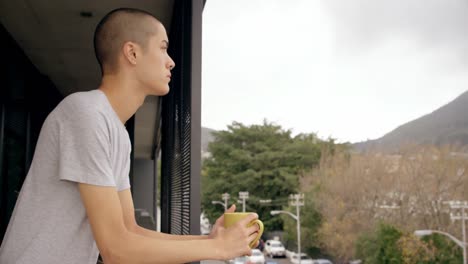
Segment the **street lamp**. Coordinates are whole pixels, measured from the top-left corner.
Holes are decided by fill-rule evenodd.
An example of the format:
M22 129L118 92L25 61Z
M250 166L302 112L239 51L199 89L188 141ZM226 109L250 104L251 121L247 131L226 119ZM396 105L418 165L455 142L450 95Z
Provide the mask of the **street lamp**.
M247 201L245 200L249 198L249 192L245 192L247 191L243 192L239 192L239 199L243 200L242 201L243 208L243 212L245 212L246 203L245 202Z
M226 212L227 209L227 206L224 202L220 201L212 201L213 206L214 205L218 204L223 206Z
M227 193L223 193L222 196L222 198L224 202L220 201L212 201L212 205L219 204L224 206L224 211L227 211L228 201L230 197L231 196Z
M298 254L298 258L299 264L301 263L301 257L302 259L301 252L301 242L300 221L300 206L304 206L304 194L291 194L290 197L290 205L295 206L296 206L296 215L290 212L286 211L278 210L274 210L269 213L272 215L277 215L283 213L288 215L292 217L297 223L297 234Z
M450 216L450 217L452 221L459 220L461 220L462 224L462 236L464 248L463 246L463 252L464 264L467 264L467 259L468 259L466 247L467 246L465 221L468 220L468 216L467 216L464 211L468 209L468 201L449 201L444 203L448 203L451 209L459 210L462 211L458 214L453 214L451 211Z
M466 242L462 242L452 235L448 233L436 230L416 230L414 233L414 235L420 237L432 235L434 233L440 234L444 235L448 237L459 246L462 248L463 252L463 263L466 264L467 264L466 250L467 244Z
M283 214L281 213L286 214L290 216L295 220L296 220L297 225L296 226L297 230L297 234L298 252L298 258L299 264L301 263L301 247L300 228L300 216L299 214L295 215L293 213L286 211L278 210L274 210L269 213L274 216L274 215Z

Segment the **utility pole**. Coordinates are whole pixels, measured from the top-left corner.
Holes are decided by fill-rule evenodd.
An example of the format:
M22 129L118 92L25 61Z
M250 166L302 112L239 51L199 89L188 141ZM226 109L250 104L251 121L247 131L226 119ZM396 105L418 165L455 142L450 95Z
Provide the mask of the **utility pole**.
M300 220L300 207L305 205L304 204L304 195L303 193L301 194L291 194L289 198L290 200L290 205L296 207L297 227L297 233L298 253L298 258L299 264L301 263L301 232L300 225L301 227Z
M227 193L223 193L222 196L222 198L224 202L224 207L225 211L227 211L228 203L228 199L229 201L230 195Z
M218 204L222 205L224 207L224 211L227 211L228 203L228 199L229 201L230 195L227 193L223 193L222 196L222 200L224 201L212 201L212 203L213 205Z
M249 192L239 192L239 199L243 200L242 201L243 208L243 212L245 212L246 205L246 201L249 197Z
M466 211L468 208L468 201L450 201L448 203L451 209L460 210L461 212L456 214L450 213L450 216L452 221L461 220L462 224L462 232L463 252L463 258L464 264L468 264L467 257L467 250L466 231L466 227L465 222L468 218L468 214L467 216Z

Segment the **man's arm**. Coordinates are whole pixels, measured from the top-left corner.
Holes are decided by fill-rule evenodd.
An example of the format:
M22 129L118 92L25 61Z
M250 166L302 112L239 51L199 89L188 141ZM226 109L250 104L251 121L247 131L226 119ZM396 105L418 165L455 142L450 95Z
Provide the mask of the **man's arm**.
M124 220L125 225L129 231L140 235L159 239L170 240L184 240L205 239L209 238L206 235L202 236L201 235L197 236L191 235L175 235L167 234L144 228L140 226L136 223L134 211L134 205L130 189L129 189L118 192L120 202L122 209Z
M183 263L208 259L226 259L242 255L250 255L250 249L248 245L255 238L257 229L256 225L247 228L248 223L258 216L252 215L243 219L233 228L219 230L217 235L214 239L171 240L161 239L139 235L128 230L125 223L128 219L124 217L118 193L114 187L104 187L79 183L79 189L96 242L105 263Z

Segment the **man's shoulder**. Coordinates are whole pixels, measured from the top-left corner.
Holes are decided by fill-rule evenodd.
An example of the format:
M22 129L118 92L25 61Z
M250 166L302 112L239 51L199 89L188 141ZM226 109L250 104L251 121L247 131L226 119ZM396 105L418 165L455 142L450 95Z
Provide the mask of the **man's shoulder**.
M99 91L93 90L92 91L78 92L71 94L64 98L59 104L49 115L48 120L53 122L57 122L63 124L60 126L67 124L74 124L78 125L81 123L99 123L107 119L107 115L102 96Z
M95 90L90 90L92 91L76 92L65 97L60 103L55 110L57 112L63 112L67 113L67 116L72 115L74 116L79 115L95 114L103 109L103 100L102 96L99 91Z
M102 96L98 90L89 90L91 91L86 91L76 92L71 94L67 96L62 100L61 104L68 106L74 106L72 107L81 106L86 106L83 108L93 108L93 106L97 106L102 105L102 100L103 100Z

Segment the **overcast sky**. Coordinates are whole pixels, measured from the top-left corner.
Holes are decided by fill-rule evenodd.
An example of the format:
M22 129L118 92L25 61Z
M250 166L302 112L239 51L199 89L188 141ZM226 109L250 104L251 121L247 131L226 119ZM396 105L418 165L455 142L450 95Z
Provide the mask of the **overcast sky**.
M248 125L261 123L265 119L292 130L294 134L315 132L322 138L333 137L342 142L347 141L353 142L378 138L407 122L429 113L449 102L468 89L468 0L237 0L207 0L203 15L202 120L202 126L220 130L236 120Z

